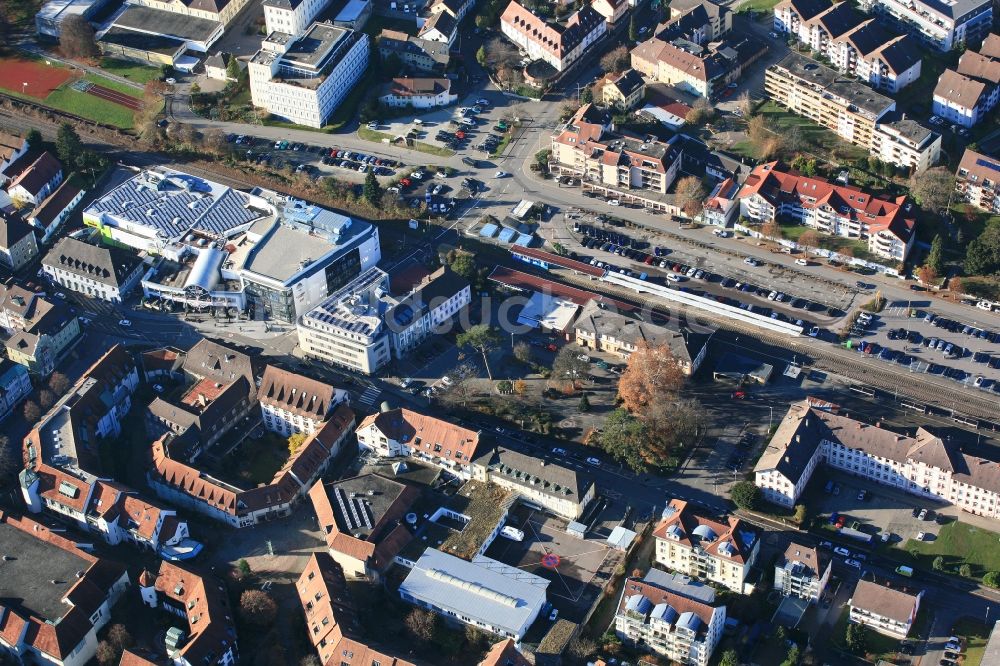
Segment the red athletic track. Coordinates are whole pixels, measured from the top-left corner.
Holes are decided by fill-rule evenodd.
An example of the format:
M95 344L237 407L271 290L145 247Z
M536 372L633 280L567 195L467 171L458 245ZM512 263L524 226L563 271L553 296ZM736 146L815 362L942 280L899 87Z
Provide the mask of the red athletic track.
M134 111L138 111L142 106L142 101L136 98L114 90L96 84L92 84L87 88L86 92L94 96L128 108Z

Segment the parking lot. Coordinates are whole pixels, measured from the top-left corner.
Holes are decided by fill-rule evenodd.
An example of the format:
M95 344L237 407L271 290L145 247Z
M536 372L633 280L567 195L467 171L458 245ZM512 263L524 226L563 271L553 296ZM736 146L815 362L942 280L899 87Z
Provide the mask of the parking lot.
M393 177L404 165L397 160L349 150L330 148L285 141L273 141L247 135L230 134L225 138L241 159L278 170L288 167L297 173L304 172L314 177L332 176L362 183L369 171L386 180Z
M948 377L956 381L956 386L1000 394L1000 330L983 326L973 318L958 320L937 317L929 300L925 298L916 298L911 301L896 301L889 303L881 313L871 316L867 323L861 322L854 330L851 341L861 352L889 363L895 363L909 368L911 372L929 373Z
M577 622L582 621L587 611L600 594L602 588L621 559L622 553L612 549L600 538L579 539L566 533L567 521L520 506L511 516L508 523L525 532L525 539L521 542L498 538L486 552L487 556L549 580L548 597L559 612L559 616Z

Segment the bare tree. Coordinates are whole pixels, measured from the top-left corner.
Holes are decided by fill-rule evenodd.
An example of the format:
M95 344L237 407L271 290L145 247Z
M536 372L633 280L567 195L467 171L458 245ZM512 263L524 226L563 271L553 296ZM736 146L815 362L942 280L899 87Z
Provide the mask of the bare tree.
M30 426L34 426L40 418L42 414L41 409L36 402L30 400L25 402L22 408L22 413L25 420Z
M415 608L407 615L404 621L406 627L408 631L416 641L422 644L427 644L434 641L438 630L438 616L431 611Z
M679 179L675 187L675 198L676 202L687 216L693 217L702 211L705 197L707 193L700 179L694 176L688 176Z
M277 605L268 593L254 589L250 589L243 592L240 598L240 612L245 622L252 625L263 627L271 625L277 616Z
M955 176L945 167L935 167L913 176L910 182L910 192L919 205L925 210L932 213L941 213L946 210L955 186Z
M773 240L782 238L782 233L781 228L777 221L772 219L765 222L761 228L761 233L766 237Z
M630 67L630 55L628 49L624 46L620 46L605 54L600 60L601 69L607 73L612 74L617 74L622 72Z
M519 65L520 58L518 50L515 46L506 40L500 37L495 37L489 41L486 47L486 59L488 64L496 69L505 68L513 69Z
M38 400L42 409L48 410L56 401L56 396L50 389L42 389L39 393Z
M56 371L49 377L48 386L52 391L58 395L63 395L68 390L70 383L66 375L60 372Z
M802 247L807 251L811 249L819 247L820 241L820 236L815 230L809 229L801 234L797 242Z
M96 42L95 31L88 21L80 14L72 14L60 22L60 50L63 55L69 58L80 59L96 58L101 54Z
M745 118L750 118L754 110L754 105L748 92L744 91L738 98L738 108Z
M11 480L23 467L23 461L17 447L12 444L7 435L0 435L0 485L7 481Z
M222 131L216 128L211 128L204 132L202 138L202 146L207 153L219 156L225 155L228 151L228 145L226 141L225 136Z

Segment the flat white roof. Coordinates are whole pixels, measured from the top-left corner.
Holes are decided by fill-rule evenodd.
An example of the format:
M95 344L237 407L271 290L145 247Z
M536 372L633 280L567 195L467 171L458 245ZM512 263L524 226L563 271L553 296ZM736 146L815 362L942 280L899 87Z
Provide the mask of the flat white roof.
M565 330L569 327L576 315L580 306L573 302L540 292L533 292L531 297L518 316L518 323L536 328L541 327L552 330Z

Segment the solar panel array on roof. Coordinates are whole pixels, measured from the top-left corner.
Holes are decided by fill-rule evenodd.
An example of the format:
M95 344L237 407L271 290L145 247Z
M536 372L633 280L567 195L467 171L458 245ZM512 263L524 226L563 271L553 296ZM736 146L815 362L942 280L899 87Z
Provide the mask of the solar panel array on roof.
M1000 162L984 160L985 159L976 159L976 165L988 168L992 170L1000 172Z

